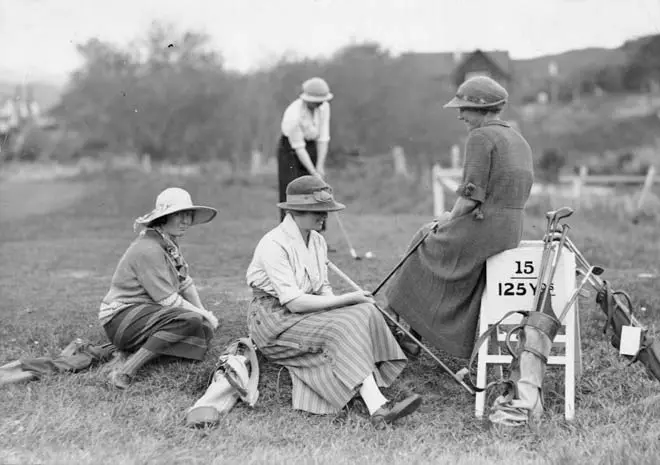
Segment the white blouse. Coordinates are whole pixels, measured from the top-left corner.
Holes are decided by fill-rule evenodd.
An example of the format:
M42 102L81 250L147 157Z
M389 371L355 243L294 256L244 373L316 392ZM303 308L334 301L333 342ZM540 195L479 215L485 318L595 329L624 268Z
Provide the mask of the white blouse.
M287 214L284 220L261 239L256 248L251 262L246 273L247 284L260 289L278 298L281 304L285 305L304 294L327 295L333 295L332 289L328 281L327 266L327 244L322 235L315 231L310 231L309 246L305 245L301 232L291 215Z
M330 139L330 106L328 102L324 102L313 111L310 111L303 100L299 98L290 104L285 111L282 119L281 126L282 134L288 137L292 149L305 148L305 141L311 140L315 140L319 142L328 142Z

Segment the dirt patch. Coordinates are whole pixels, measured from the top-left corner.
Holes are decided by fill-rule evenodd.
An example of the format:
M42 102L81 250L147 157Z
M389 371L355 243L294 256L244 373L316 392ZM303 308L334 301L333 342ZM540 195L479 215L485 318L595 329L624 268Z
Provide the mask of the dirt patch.
M7 221L21 219L29 216L50 213L67 207L79 201L88 191L89 183L66 181L38 181L34 182L12 181L5 181L0 186L0 221Z

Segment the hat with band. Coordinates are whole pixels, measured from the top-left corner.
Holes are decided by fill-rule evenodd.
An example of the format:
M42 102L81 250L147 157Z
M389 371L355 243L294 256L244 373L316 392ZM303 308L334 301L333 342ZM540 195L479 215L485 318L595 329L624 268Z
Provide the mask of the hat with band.
M343 210L345 205L335 201L332 192L332 188L322 180L315 176L307 175L297 178L289 183L286 190L286 202L281 202L277 204L278 208L287 210L320 212L329 212Z
M500 106L507 102L509 95L505 88L491 78L486 76L476 76L467 80L459 87L455 96L451 101L444 105L445 108L486 108Z
M305 101L312 102L317 102L319 103L331 100L333 96L327 83L325 80L319 77L314 77L307 80L302 84L302 91L300 98Z
M150 212L140 217L135 220L135 227L143 226L147 226L156 219L175 213L185 211L190 211L194 212L192 225L204 224L209 222L217 215L217 210L211 207L194 205L190 195L186 190L179 188L173 187L166 189L159 194L156 200L155 208Z

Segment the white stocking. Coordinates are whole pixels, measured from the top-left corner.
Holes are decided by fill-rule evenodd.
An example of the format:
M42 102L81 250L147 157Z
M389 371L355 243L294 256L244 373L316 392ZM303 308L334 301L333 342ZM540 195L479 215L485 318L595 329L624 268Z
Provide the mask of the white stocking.
M373 374L370 374L363 382L359 390L359 393L363 399L369 411L370 415L372 415L386 403L387 399L384 397L375 381Z

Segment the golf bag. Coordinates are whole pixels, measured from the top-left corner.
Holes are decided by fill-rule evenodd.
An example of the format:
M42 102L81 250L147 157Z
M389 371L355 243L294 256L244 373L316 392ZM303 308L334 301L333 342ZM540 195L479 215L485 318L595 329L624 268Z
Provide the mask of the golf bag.
M259 366L255 348L252 341L248 338L239 338L231 343L220 357L211 381L205 393L187 412L185 421L187 426L196 427L214 426L219 422L221 415L229 412L240 399L253 408L259 396L258 386L259 376Z
M561 322L555 317L549 297L542 311L528 311L522 310L509 312L487 331L482 334L476 343L470 361L471 366L482 344L487 343L492 335L500 330L500 326L511 316L517 313L523 316L522 322L508 331L505 341L507 349L513 358L508 368L509 378L489 383L485 388L477 388L478 391L490 390L503 386L505 391L494 401L489 419L493 423L503 424L509 426L518 426L539 419L543 412L543 399L542 384L548 359L553 341L561 326ZM519 339L516 348L512 347L511 339L515 333ZM546 290L542 289L540 303Z
M607 281L603 281L602 285L597 294L595 301L608 318L602 332L606 334L610 327L612 331L611 343L616 349L620 349L622 328L625 326L635 326L635 321L632 312L633 306L630 297L624 291L612 291ZM626 356L630 361L631 364L639 361L645 368L648 374L658 380L660 380L660 342L656 340L648 334L646 329L642 329L640 344L640 348L636 355L632 356Z

